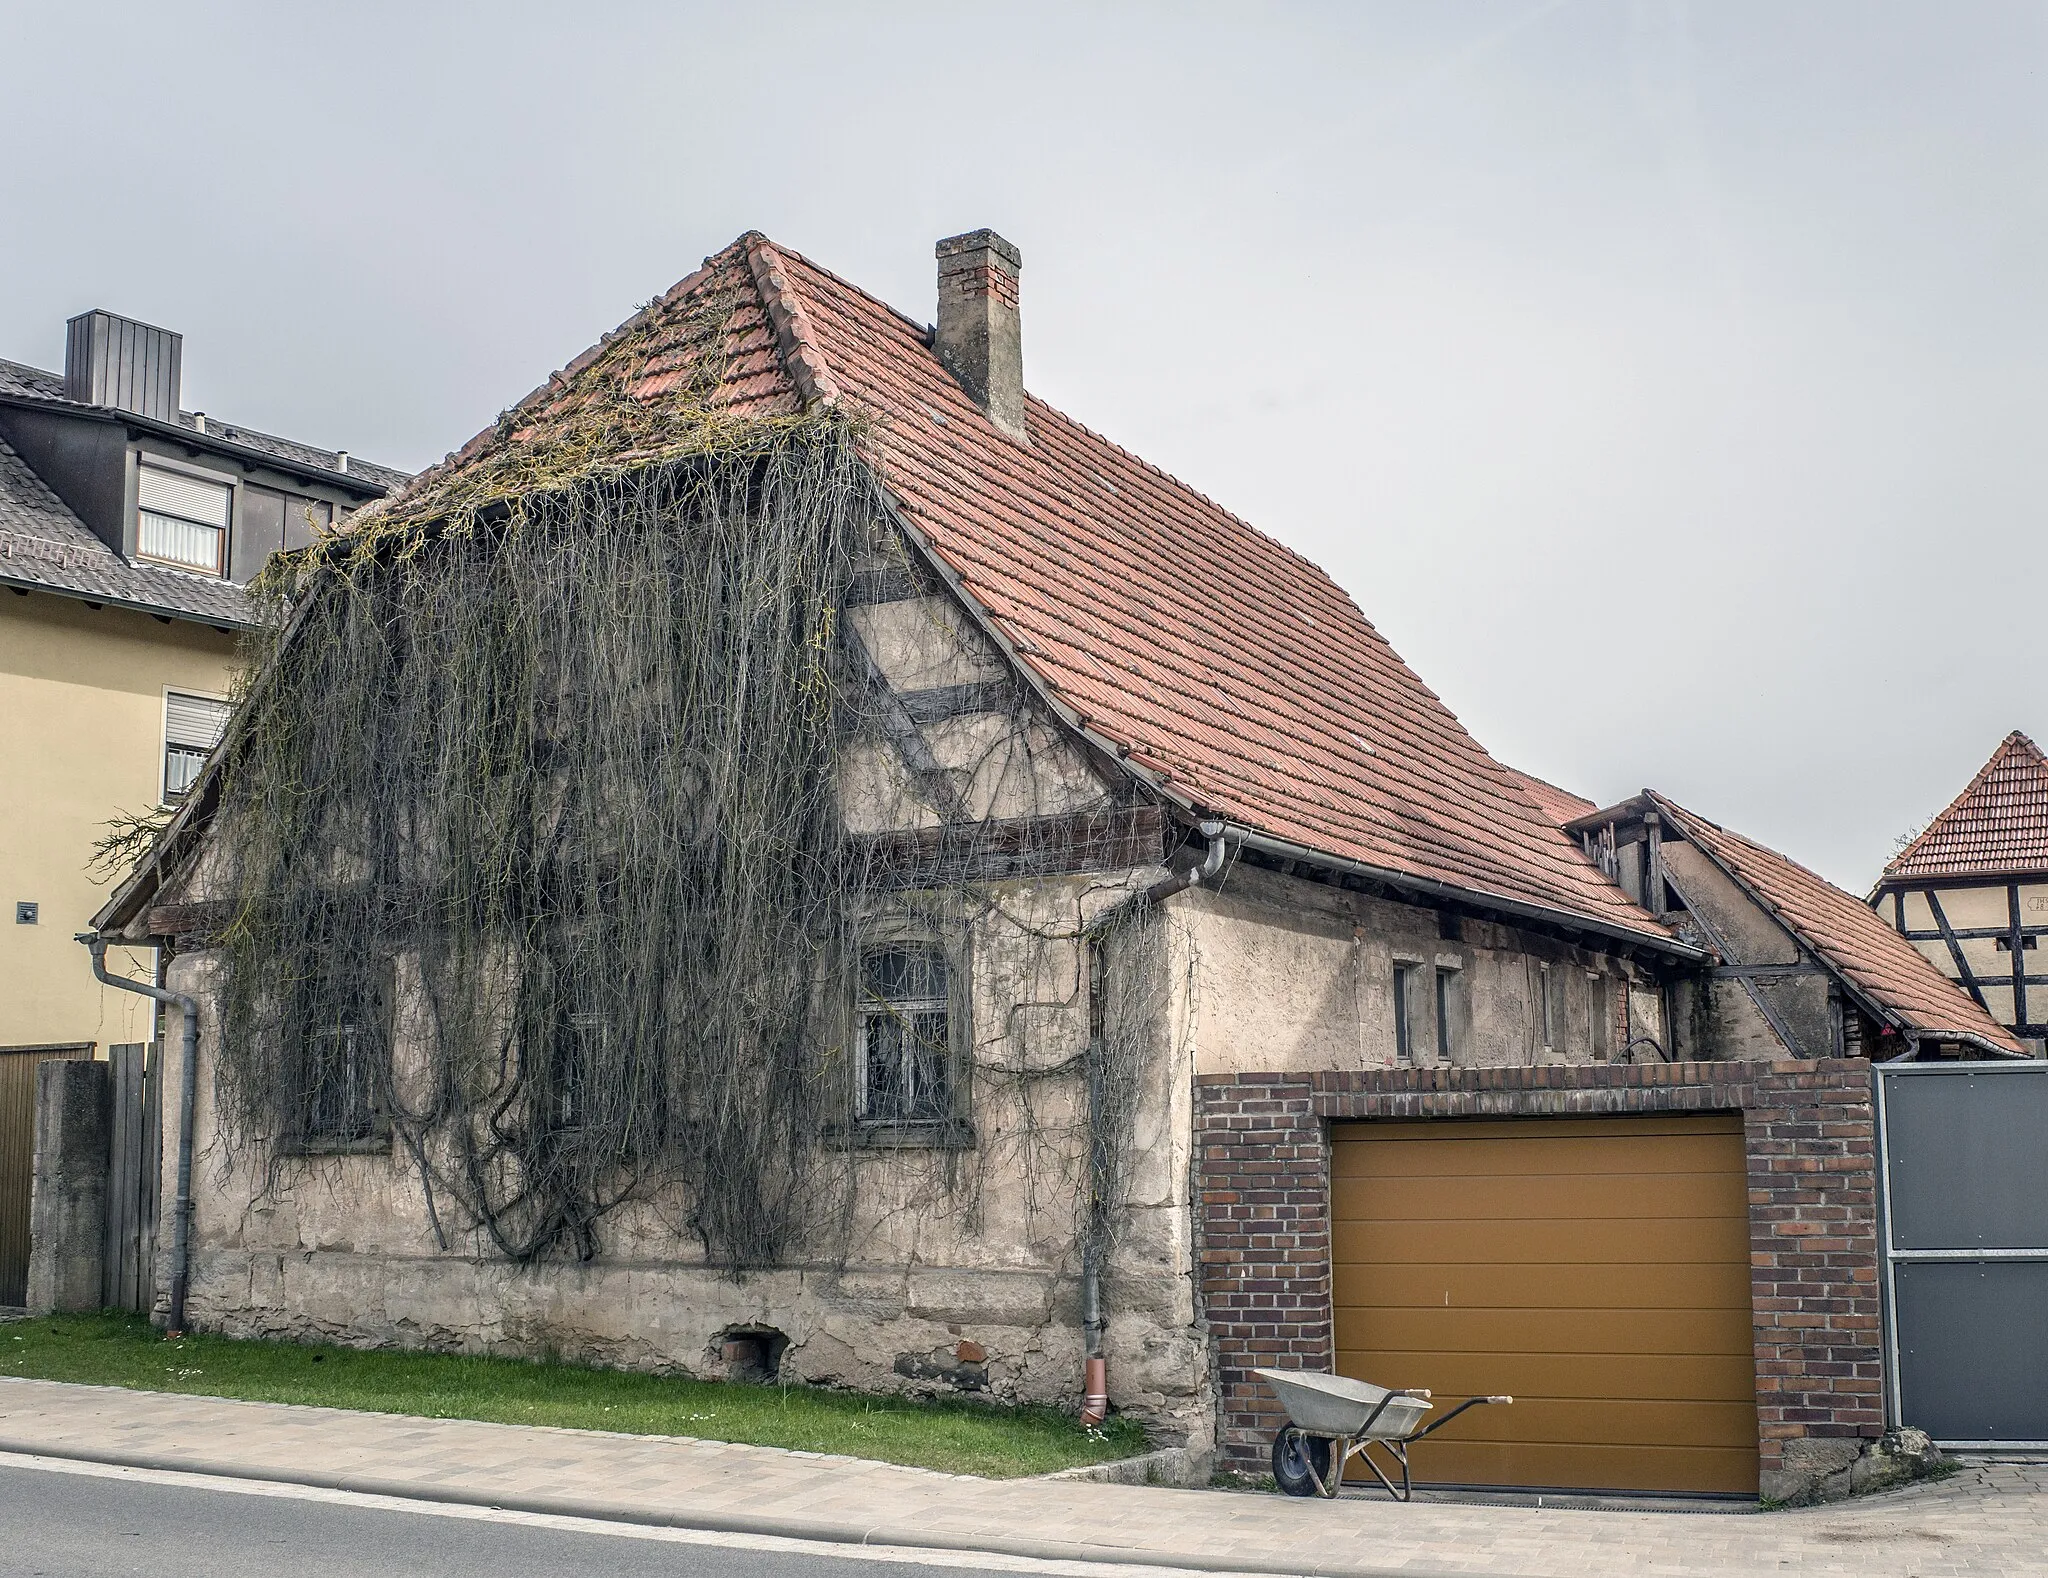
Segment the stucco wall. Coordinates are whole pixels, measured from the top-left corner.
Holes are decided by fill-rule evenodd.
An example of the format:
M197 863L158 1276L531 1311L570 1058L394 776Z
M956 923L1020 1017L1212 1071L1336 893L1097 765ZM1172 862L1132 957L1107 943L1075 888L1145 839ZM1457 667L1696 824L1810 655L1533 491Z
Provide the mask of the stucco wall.
M596 1261L512 1266L440 1202L446 1244L438 1243L417 1169L399 1147L368 1154L275 1158L262 1141L231 1143L214 1109L216 955L194 952L172 962L172 985L203 999L191 1321L202 1329L480 1352L557 1353L602 1363L715 1376L727 1373L719 1339L734 1327L769 1326L789 1338L780 1373L794 1380L875 1389L971 1392L1016 1401L1072 1402L1081 1382L1078 1226L1083 1195L1087 992L1079 942L1056 941L1129 892L1129 881L1078 877L997 887L998 920L984 919L972 930L972 1148L825 1151L820 1187L848 1188L848 1229L785 1266L740 1277L709 1263L686 1230L688 1198L672 1191L608 1216ZM1104 1278L1112 1401L1169 1440L1206 1445L1208 1368L1195 1323L1187 1181L1187 1064L1161 1036L1145 1046L1122 1225ZM401 957L395 1076L402 1087L427 1028ZM1016 940L1027 931L1042 941L1021 953Z
M1448 940L1435 910L1353 892L1240 863L1214 884L1175 899L1177 970L1186 982L1181 1035L1190 1048L1194 1074L1389 1067L1397 1064L1393 977L1397 964L1418 966L1411 1012L1411 1049L1416 1067L1437 1065L1435 970L1452 970L1450 1064L1469 1067L1604 1061L1623 1045L1618 1022L1631 973L1612 956L1513 928L1466 918ZM1554 1001L1551 1032L1546 1036L1541 1011L1546 971ZM1651 1013L1657 994L1639 981L1638 1023Z
M142 812L156 804L160 792L165 688L220 696L228 691L234 669L235 639L204 627L37 593L0 592L0 753L8 763L7 836L0 839L0 994L0 1045L95 1041L101 1046L150 1039L151 1009L146 1000L100 987L73 935L85 928L108 894L86 871L93 844L117 811ZM109 968L147 979L154 967L154 950L112 951ZM15 904L26 899L40 905L38 925L15 924Z

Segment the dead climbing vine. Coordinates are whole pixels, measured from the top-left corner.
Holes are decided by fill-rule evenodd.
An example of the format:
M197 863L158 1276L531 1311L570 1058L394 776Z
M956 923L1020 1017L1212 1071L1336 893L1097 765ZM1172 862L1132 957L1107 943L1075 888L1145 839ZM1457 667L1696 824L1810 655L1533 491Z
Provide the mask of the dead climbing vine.
M1037 849L1008 868L989 854L1037 813L1051 734L1023 695L966 767L908 773L937 832L921 865L862 825L858 764L902 755L901 717L848 624L849 589L865 570L907 571L855 418L840 412L734 414L715 398L728 306L713 296L678 324L658 302L637 320L664 330L658 358L633 331L612 342L541 423L509 413L484 449L382 513L271 569L257 587L270 615L220 775L217 848L226 852L218 1104L230 1151L261 1145L273 1187L296 1151L397 1145L418 1173L436 1233L518 1260L599 1253L604 1224L626 1201L679 1202L674 1226L737 1271L843 1247L855 1213L847 982L877 921L976 938L970 995L1009 1006L975 1025L963 1068L967 1143L891 1152L891 1211L957 1209L971 1228L990 1171L1025 1180L1033 1211L1083 1212L1088 911L1115 898L1115 882L1028 872L1083 870L1070 851ZM1121 1156L1154 1023L1131 987L1095 1028L1111 1097L1096 1126Z

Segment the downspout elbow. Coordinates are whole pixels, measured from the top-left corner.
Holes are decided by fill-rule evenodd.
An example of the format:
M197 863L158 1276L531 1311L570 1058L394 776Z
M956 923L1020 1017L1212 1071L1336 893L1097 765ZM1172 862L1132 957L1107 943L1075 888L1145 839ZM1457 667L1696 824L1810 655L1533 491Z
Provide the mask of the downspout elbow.
M1186 871L1174 873L1148 888L1143 895L1146 901L1155 903L1191 887L1199 886L1213 879L1222 869L1228 849L1224 823L1215 819L1205 819L1196 828L1209 843L1202 862Z
M178 1009L181 1015L181 1054L178 1135L167 1329L170 1336L183 1334L189 1276L192 1199L191 1189L197 1080L198 1004L193 997L109 974L104 963L108 940L98 932L77 933L76 940L90 949L95 979L104 985L123 990Z

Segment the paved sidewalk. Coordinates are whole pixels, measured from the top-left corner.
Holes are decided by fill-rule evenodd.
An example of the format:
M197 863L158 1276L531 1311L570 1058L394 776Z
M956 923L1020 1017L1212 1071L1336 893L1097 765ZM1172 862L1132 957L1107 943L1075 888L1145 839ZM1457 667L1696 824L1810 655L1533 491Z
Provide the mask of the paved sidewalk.
M1973 1466L1948 1480L1833 1507L1770 1514L1592 1511L1438 1503L1403 1506L1362 1498L1326 1503L1260 1495L1031 1480L991 1481L822 1455L666 1438L434 1420L0 1378L0 1451L209 1473L536 1512L809 1539L1269 1573L1519 1575L1523 1578L1591 1578L1645 1574L1840 1574L1871 1578L2048 1572L2048 1464Z

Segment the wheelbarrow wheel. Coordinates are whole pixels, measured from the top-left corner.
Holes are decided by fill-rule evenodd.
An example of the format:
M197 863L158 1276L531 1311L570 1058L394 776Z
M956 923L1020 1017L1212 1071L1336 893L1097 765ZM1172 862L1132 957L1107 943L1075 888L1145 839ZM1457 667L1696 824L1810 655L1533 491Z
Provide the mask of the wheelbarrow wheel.
M1331 1472L1332 1443L1328 1437L1311 1436L1291 1426L1282 1429L1275 1436L1272 1451L1272 1465L1274 1477L1280 1489L1289 1496L1310 1497L1319 1495L1318 1478L1327 1486Z

